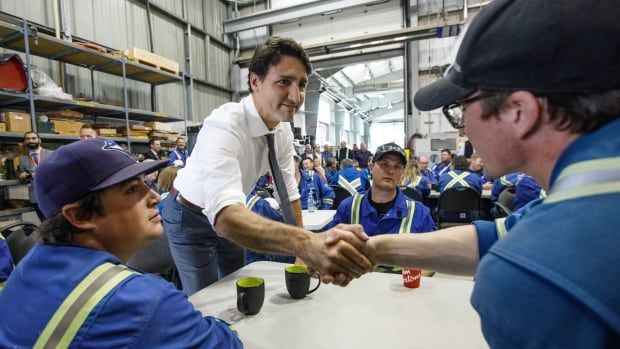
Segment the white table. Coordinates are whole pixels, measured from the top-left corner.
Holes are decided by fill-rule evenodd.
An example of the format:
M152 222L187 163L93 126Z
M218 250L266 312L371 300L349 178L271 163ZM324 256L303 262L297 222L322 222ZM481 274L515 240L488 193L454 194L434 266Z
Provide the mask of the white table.
M480 329L479 318L469 302L473 282L459 279L423 277L419 289L407 289L402 284L402 276L394 274L370 273L354 281L346 288L330 285L323 285L316 291L302 300L292 300L286 291L284 273L285 264L270 262L257 262L248 265L191 296L190 300L202 314L216 316L231 323L248 349L262 348L283 349L356 348L488 348ZM235 280L247 276L255 276L265 279L265 299L261 312L254 316L246 316L237 311ZM311 287L317 281L312 279Z
M491 189L483 189L481 194L481 198L484 199L490 199L491 197ZM429 198L434 199L438 199L440 195L440 193L439 192L435 190L431 190L429 197Z
M305 229L313 231L319 231L323 229L326 225L332 221L332 219L336 212L336 210L316 210L313 212L309 212L306 210L302 210L302 216L304 227Z

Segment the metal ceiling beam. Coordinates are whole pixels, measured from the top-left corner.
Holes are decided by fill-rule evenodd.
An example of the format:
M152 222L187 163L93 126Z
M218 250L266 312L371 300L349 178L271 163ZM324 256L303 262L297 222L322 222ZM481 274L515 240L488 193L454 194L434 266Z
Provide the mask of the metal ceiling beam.
M352 55L347 57L312 60L312 64L315 71L320 71L326 69L340 68L361 63L383 60L401 56L403 55L403 49L393 49L391 50L383 51Z
M271 25L279 23L293 21L302 18L348 8L372 4L379 2L376 0L317 0L292 6L281 8L262 11L249 15L237 18L229 19L224 21L224 33L229 34L250 29Z
M350 86L354 86L355 84L355 82L342 70L339 71L339 73L352 85Z
M462 21L451 21L442 25L426 25L367 35L303 46L308 56L319 56L333 53L355 51L356 56L360 50L367 48L383 46L402 43L409 41L414 41L432 38L439 38L449 36L455 36L459 33L463 23ZM242 56L237 57L235 63L244 66L248 65L253 52L248 52Z

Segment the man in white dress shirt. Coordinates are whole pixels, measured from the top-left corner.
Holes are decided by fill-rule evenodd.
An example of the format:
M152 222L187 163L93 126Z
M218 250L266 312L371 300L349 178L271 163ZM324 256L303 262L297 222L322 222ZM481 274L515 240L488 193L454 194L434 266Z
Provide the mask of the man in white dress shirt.
M206 118L198 135L196 145L185 166L178 174L174 186L178 194L169 196L164 203L163 215L165 230L169 238L171 250L180 275L185 292L190 295L241 267L244 262L244 247L261 252L297 256L322 275L324 281L345 285L352 279L371 269L372 263L359 251L364 249L366 237L360 226L342 225L333 229L346 240L334 248L325 246L323 234L314 234L302 228L300 197L294 176L293 147L293 135L290 123L304 101L306 87L311 67L308 57L299 44L291 39L273 37L257 48L249 67L248 80L251 94L237 103L226 103L215 110ZM248 210L245 205L246 195L251 191L259 177L269 170L267 134L273 134L276 158L284 180L290 203L281 203L291 205L297 226L288 225L266 219Z

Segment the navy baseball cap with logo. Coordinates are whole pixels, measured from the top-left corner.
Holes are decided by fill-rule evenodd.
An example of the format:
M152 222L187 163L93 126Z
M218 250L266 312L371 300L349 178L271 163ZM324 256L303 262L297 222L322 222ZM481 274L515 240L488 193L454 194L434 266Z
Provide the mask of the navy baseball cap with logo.
M402 147L401 147L395 143L387 143L382 145L377 148L375 153L373 157L373 161L378 161L384 156L388 154L394 154L398 156L401 160L403 165L407 162L405 152Z
M526 90L535 93L597 93L620 88L620 3L616 0L579 1L574 0L494 0L475 17L466 32L457 54L455 61L446 77L420 89L414 97L414 103L419 110L426 111L449 105L470 95L480 89L505 91Z
M157 170L167 165L167 160L148 162L138 162L120 146L113 141L102 139L89 139L62 146L44 160L37 168L34 185L39 207L47 219L51 218L59 213L64 205L77 201L89 193L108 188L144 173L149 173Z

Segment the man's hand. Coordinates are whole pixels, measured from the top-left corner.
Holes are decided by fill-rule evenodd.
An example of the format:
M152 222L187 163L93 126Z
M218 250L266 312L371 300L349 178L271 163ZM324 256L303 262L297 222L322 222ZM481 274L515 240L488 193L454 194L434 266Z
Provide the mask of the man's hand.
M365 244L368 238L363 231L361 225L349 225L341 224L325 232L312 235L309 246L302 257L311 269L319 273L323 282L345 286L354 278L358 278L363 274L372 270L374 263L366 257ZM332 235L330 239L338 241L332 241L328 244L325 239Z

